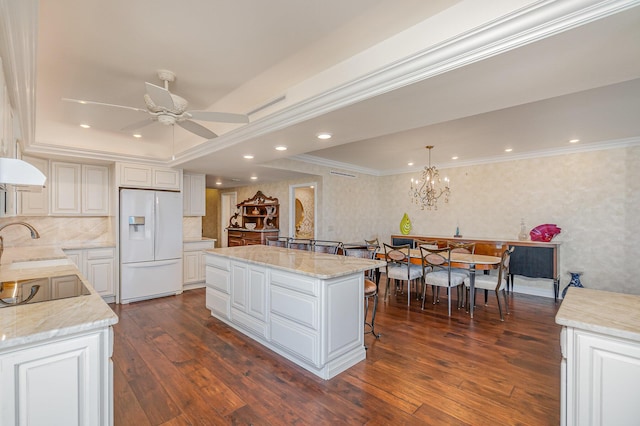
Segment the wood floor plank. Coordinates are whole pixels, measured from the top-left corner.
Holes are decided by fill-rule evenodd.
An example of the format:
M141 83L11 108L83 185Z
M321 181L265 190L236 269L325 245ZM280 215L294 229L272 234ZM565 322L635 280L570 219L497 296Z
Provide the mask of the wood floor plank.
M511 315L499 322L495 300L489 299L489 306L478 305L473 321L462 308L447 316L446 297L437 305L428 304L423 311L415 298L408 307L405 295L391 295L388 302L379 304L375 328L384 335L378 340L366 334L367 359L327 382L265 348L212 317L204 305L204 288L176 296L125 305L111 305L121 320L114 328L115 425L251 424L278 425L380 424L487 425L506 424L548 425L559 423L560 364L559 327L553 321L559 305L548 299L523 295L509 295Z

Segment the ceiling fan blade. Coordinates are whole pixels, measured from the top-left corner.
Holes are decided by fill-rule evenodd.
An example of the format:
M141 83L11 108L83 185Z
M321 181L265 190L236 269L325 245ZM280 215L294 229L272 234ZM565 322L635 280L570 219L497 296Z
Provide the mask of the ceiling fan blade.
M156 106L166 108L167 110L171 110L175 107L173 99L169 91L162 87L146 82L145 84L147 93L153 102Z
M139 129L151 124L155 121L151 118L147 118L147 119L133 123L124 127L120 129L122 132L126 132Z
M249 123L249 117L243 114L227 113L219 112L203 111L188 111L188 113L192 119L197 120L217 122L240 123Z
M189 120L181 121L177 122L177 124L186 130L189 131L206 139L212 139L218 136L215 133L203 126L199 124Z
M68 102L72 102L82 104L87 104L104 106L120 108L143 112L147 113L148 111L149 110L139 108L120 105L106 103L86 100L82 100L67 98L62 98L62 100Z

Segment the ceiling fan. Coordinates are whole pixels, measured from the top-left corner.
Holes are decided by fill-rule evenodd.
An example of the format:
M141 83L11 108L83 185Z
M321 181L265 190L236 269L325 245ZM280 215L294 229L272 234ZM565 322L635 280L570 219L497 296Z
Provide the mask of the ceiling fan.
M186 130L207 139L218 137L214 132L192 120L234 123L249 123L248 116L243 114L205 111L187 111L188 102L183 98L170 92L168 88L170 82L175 81L175 74L167 70L157 70L159 79L164 82L164 87L159 86L146 82L146 93L144 99L147 109L125 106L93 101L66 98L62 98L63 101L121 108L148 113L150 117L122 128L121 131L130 131L138 129L157 121L166 125L172 125L177 124Z

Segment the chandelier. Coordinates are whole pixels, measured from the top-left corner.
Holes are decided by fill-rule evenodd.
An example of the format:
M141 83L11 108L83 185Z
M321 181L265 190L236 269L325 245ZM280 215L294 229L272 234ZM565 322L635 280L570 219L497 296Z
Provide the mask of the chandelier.
M435 146L426 146L425 148L429 150L429 165L422 170L420 179L411 179L411 188L409 193L412 202L420 206L422 210L426 209L429 210L433 209L437 210L437 202L440 197L444 195L444 202L448 204L448 198L450 194L449 180L446 176L444 179L444 188L440 188L441 182L437 168L431 165L431 149Z

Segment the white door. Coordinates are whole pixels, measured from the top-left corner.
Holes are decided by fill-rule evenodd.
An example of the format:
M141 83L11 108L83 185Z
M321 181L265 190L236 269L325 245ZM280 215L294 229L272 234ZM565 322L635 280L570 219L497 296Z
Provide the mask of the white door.
M155 199L153 191L125 189L121 191L120 239L121 251L121 263L144 262L154 260L154 204Z
M228 234L227 227L229 226L229 222L236 210L237 198L237 192L230 192L221 194L221 232L222 234L221 241L219 241L221 247L228 247Z
M182 193L178 192L167 192L159 191L155 193L156 208L155 211L156 220L155 239L155 260L182 259L183 245L182 229L183 225L182 198Z

